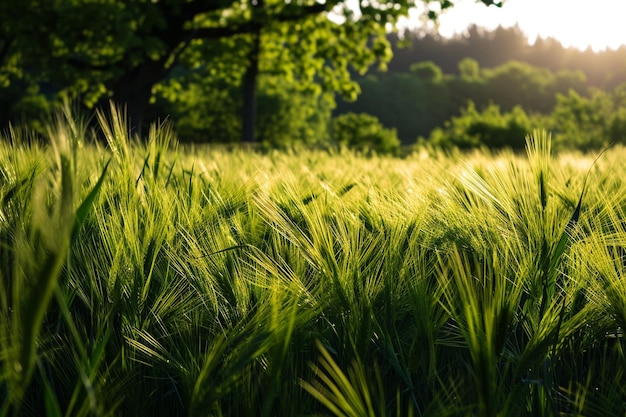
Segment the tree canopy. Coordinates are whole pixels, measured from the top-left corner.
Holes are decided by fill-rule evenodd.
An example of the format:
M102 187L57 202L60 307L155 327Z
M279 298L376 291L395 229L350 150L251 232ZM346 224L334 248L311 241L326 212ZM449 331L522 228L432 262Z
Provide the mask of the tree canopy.
M351 71L364 72L373 64L385 65L391 57L391 49L384 33L413 7L421 6L425 16L435 18L440 11L453 6L452 1L404 0L381 1L313 0L110 0L24 0L20 2L3 2L0 6L0 86L3 90L2 109L4 114L17 114L22 96L63 97L80 97L87 106L94 106L110 99L126 104L129 116L138 127L143 121L156 85L163 80L184 60L193 68L206 67L211 74L242 84L244 92L244 107L254 101L254 88L259 68L319 89L335 91L353 99L359 88L350 78ZM500 5L500 1L480 0L487 5Z

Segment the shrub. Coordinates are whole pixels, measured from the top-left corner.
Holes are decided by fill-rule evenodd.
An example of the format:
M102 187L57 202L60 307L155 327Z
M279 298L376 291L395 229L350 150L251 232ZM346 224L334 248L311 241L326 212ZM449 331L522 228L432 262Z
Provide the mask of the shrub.
M420 78L426 81L434 83L440 83L443 79L443 73L440 67L431 61L425 61L423 62L419 62L411 65L411 72L415 74Z
M499 106L491 104L480 113L472 101L466 108L461 110L461 115L445 122L443 128L437 128L433 130L427 142L433 145L449 148L455 147L463 149L484 146L495 149L504 148L523 149L525 145L525 137L532 129L530 119L521 107L517 106L509 113L501 113ZM426 141L421 137L419 141Z
M607 128L613 105L610 95L602 91L597 90L588 98L580 95L574 91L570 91L568 95L557 95L557 105L551 116L551 129L555 134L555 144L557 148L576 148L584 151L602 148L609 143Z
M555 134L555 141L558 148L574 148L585 151L601 149L612 143L626 143L626 84L622 84L610 92L599 90L594 90L589 98L582 96L571 90L568 95L557 95L558 103L551 117L551 123L549 127Z
M380 122L377 117L364 113L348 113L335 117L332 123L332 137L336 143L360 150L368 150L383 153L396 153L400 147L400 142L398 138L396 129L386 129Z
M620 108L613 114L610 122L608 128L608 136L612 143L613 142L622 144L626 144L626 108Z

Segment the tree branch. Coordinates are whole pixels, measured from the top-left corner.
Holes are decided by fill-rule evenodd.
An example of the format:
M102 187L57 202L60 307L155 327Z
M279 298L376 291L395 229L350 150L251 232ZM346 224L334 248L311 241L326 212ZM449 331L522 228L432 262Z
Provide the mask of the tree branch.
M191 39L215 39L228 37L240 34L248 34L257 32L264 24L251 19L250 21L232 26L228 26L207 28L199 28L186 31ZM338 0L329 0L324 3L318 3L308 6L297 6L287 5L278 13L271 16L271 21L286 22L291 22L300 20L310 16L319 14L330 11L334 7L342 1Z
M324 3L318 3L308 6L300 6L289 4L278 14L274 18L278 21L283 22L300 20L305 17L329 11L341 2L340 0L328 0Z
M216 39L228 37L241 34L255 33L258 29L259 25L248 22L237 26L229 27L199 28L187 31L189 39Z
M234 0L214 0L210 1L204 0L195 0L189 2L183 3L180 8L180 15L188 19L192 18L197 15L203 13L212 12L228 8L234 4Z

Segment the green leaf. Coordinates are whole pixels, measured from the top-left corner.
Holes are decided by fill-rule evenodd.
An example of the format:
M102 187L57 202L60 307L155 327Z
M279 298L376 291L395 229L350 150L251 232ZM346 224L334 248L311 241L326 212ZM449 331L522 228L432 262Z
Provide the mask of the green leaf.
M76 210L75 215L75 222L72 236L72 240L74 241L79 230L86 218L89 211L93 205L94 201L100 190L104 182L105 177L106 173L112 159L109 159L105 165L99 178L95 185Z

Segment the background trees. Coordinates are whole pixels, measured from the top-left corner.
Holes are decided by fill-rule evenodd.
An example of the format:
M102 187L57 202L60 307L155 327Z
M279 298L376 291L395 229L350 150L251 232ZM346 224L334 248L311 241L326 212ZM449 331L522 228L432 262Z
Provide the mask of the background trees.
M207 66L213 76L221 72L221 77L242 89L243 140L253 140L255 89L260 71L269 71L288 80L294 78L303 86L316 85L327 91L334 91L353 99L359 88L351 81L350 70L363 72L376 61L382 65L390 59L391 51L384 31L417 4L439 3L441 10L453 5L448 1L395 0L384 2L359 1L354 11L345 0L301 1L265 0L160 0L147 2L140 0L121 1L69 0L50 2L27 0L19 5L3 5L0 51L0 75L3 86L14 88L14 94L3 105L13 116L19 109L20 97L33 88L48 87L42 92L48 99L59 95L80 96L88 108L110 99L126 104L129 116L139 131L149 108L155 86L168 77L180 65L193 68ZM426 7L427 15L434 18L437 14ZM486 4L500 3L492 0L480 0ZM25 85L17 85L20 78Z
M377 118L368 114L364 114L347 113L339 116L333 120L332 129L333 137L339 144L365 151L374 151L384 153L396 153L400 147L400 142L397 137L396 129L385 129L380 123Z
M562 70L556 73L546 68L540 68L518 61L510 61L494 68L481 68L476 60L467 57L458 63L458 75L444 74L441 68L431 61L413 64L409 72L399 72L373 75L360 80L362 93L355 103L339 103L336 114L347 112L363 112L377 116L385 126L397 128L399 137L405 145L413 143L418 136L426 136L437 127L442 127L445 121L462 115L462 109L472 102L472 108L479 112L497 104L499 110L509 112L518 107L531 114L550 114L557 104L557 94L568 94L569 90L585 96L589 93L583 72Z
M556 128L564 144L576 134L547 119L559 105L553 119L586 133L585 118L575 116L572 91L582 100L592 99L592 88L610 95L626 78L626 48L598 53L566 49L552 39L539 39L533 47L517 27L489 32L473 26L465 35L446 40L429 33L408 32L403 39L387 31L408 8L419 3L441 11L452 4L445 1L400 0L372 5L364 1L354 10L346 0L288 2L276 0L188 0L131 1L61 0L55 1L25 0L18 5L6 1L0 5L0 127L11 121L25 120L35 128L54 103L64 98L78 99L88 109L108 103L109 99L125 103L136 133L144 122L170 117L182 141L223 142L260 141L270 146L280 146L294 142L317 143L333 140L331 118L348 112L372 114L388 129L395 129L403 145L410 145L461 114L471 100L478 115L494 104L503 116L519 105L528 117ZM602 138L619 138L623 117L613 103L610 117L596 116L603 120ZM574 146L579 146L583 136L568 141ZM373 65L388 72L370 71ZM435 17L426 6L425 16ZM593 103L586 111L601 108ZM597 145L606 140L593 139Z
M388 66L390 72L408 72L414 62L430 60L440 67L444 73L458 74L458 62L468 57L478 61L481 67L492 68L513 60L524 62L536 67L548 68L556 73L562 70L579 71L585 74L588 85L600 88L611 89L626 81L626 47L610 50L595 52L590 49L583 51L573 48L565 48L558 40L537 38L534 44L529 44L528 39L519 27L501 28L491 31L472 25L464 34L450 39L441 37L435 33L416 30L406 32L402 35L395 33L387 34L395 57Z
M555 133L555 143L561 147L573 147L583 150L598 149L613 143L626 144L626 82L612 91L593 90L590 97L584 97L571 90L567 95L559 94L557 98L558 102L550 121L550 127Z
M493 149L511 148L517 150L523 150L525 146L525 136L534 129L531 119L520 106L516 106L509 112L501 112L500 107L493 104L488 105L483 111L478 111L474 103L470 102L467 108L462 109L460 116L455 116L444 123L443 127L438 127L432 130L428 139L420 138L419 143L427 143L433 146L445 148L454 148L467 149L479 147L486 147Z

